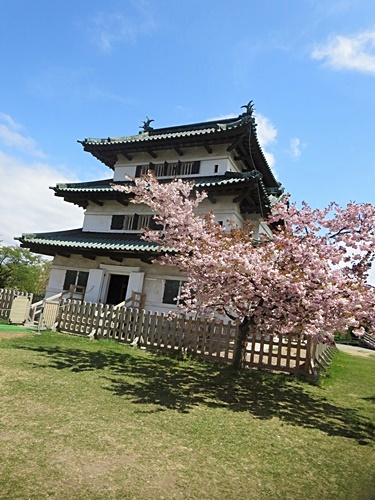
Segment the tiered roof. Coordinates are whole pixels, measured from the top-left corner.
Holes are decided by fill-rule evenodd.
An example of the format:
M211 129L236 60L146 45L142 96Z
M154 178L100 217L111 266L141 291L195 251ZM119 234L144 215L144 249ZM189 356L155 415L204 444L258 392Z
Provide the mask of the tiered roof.
M275 178L266 160L258 142L251 101L246 107L245 112L238 117L172 127L154 129L151 125L152 120L148 119L144 122L143 130L137 135L113 138L97 139L87 138L80 142L83 148L113 170L120 154L131 162L136 154L147 153L153 160L164 150L174 150L180 158L192 147L203 147L207 156L215 152L215 147L226 145L227 152L234 154L234 160L241 162L243 172L229 172L208 176L191 175L183 177L188 180L194 180L196 190L206 190L210 201L215 204L217 195L233 195L233 202L240 203L241 213L268 212L271 205L282 196L283 188ZM33 234L25 234L20 237L21 246L29 248L34 252L48 255L78 253L90 258L97 256L110 256L115 261L130 256L148 260L157 255L160 250L165 252L169 249L158 249L156 245L143 241L140 234L107 232L84 232L81 228L75 230ZM91 202L101 205L107 200L114 200L127 206L133 194L120 193L112 187L113 178L90 182L59 184L53 188L55 195L85 208ZM172 178L161 178L159 182L169 182ZM115 184L125 184L133 181L122 181Z
M260 173L254 170L251 172L226 172L221 175L184 177L184 180L194 181L196 190L203 190L208 191L210 198L220 194L232 194L235 196L247 190L255 193L257 199L253 203L253 211L259 210L259 204L261 201L263 207L267 209L279 198L283 191L279 183L274 187L267 187ZM78 183L61 183L52 188L56 196L64 198L65 201L73 203L86 208L89 201L101 205L104 200L114 200L126 205L133 195L121 193L112 187L113 179L107 179L98 181ZM116 181L116 185L128 185L130 181ZM171 178L167 179L161 178L160 183L170 182Z
M114 260L120 261L126 257L133 257L136 255L148 261L162 252L166 253L171 251L171 249L163 248L158 249L158 245L141 240L141 234L121 233L85 232L80 228L71 230L54 232L28 234L24 234L19 238L22 247L27 247L33 252L40 253L52 256L56 254L69 257L71 253L82 254L89 258L94 258L97 256L109 256Z
M266 185L277 187L278 184L265 158L258 141L252 104L250 103L246 106L246 112L235 118L224 119L185 125L155 129L150 126L151 119L144 122L143 131L137 135L118 137L111 137L99 139L89 138L79 141L83 148L113 170L120 154L131 161L136 153L144 152L149 154L151 158L155 159L160 151L174 149L179 156L183 156L186 149L193 147L203 147L210 155L216 145L228 144L227 151L236 151L235 159L242 161L245 170L250 171L256 169L262 173Z

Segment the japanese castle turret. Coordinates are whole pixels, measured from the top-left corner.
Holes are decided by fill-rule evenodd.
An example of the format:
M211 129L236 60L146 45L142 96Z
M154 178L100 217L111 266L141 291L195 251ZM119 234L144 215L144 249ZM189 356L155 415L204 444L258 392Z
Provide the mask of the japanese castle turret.
M196 190L204 190L209 194L199 207L202 213L214 211L216 220L227 228L232 224L241 228L249 218L260 233L271 231L261 220L269 212L270 208L283 194L283 188L270 169L258 141L251 102L245 107L245 112L234 118L163 128L152 127L154 121L147 118L140 133L128 136L99 139L87 138L80 142L84 149L107 166L111 173L108 179L90 182L59 184L53 188L55 195L85 209L83 227L71 230L23 235L19 239L21 245L36 253L54 256L46 297L71 289L71 285L83 287L85 301L108 304L117 304L131 297L134 291L144 295L144 307L150 311L167 312L177 307L177 296L185 277L178 269L159 265L152 262L159 254L158 246L141 240L144 227L153 227L153 217L149 207L131 204L132 194L124 194L113 188L112 184L132 183L131 179L151 171L163 182L168 182L177 177L194 181Z

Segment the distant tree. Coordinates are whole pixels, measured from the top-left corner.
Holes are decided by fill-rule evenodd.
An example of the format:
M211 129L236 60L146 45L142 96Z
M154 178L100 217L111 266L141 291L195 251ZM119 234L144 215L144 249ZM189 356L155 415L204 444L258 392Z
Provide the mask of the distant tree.
M37 294L44 294L48 281L50 270L50 262L37 255L31 253L28 249L24 249L16 246L8 246L0 244L0 288L7 288Z
M116 186L117 190L134 193L133 203L148 205L155 213L154 220L164 229L146 231L144 239L157 243L164 255L157 261L162 264L178 266L188 277L180 301L184 311L205 314L224 314L240 323L240 333L233 364L238 367L241 361L242 346L249 334L257 333L271 335L294 333L311 336L318 342L331 342L335 331L345 332L350 326L356 334L363 334L365 326L370 332L375 333L375 289L366 284L367 273L375 253L375 209L374 205L349 203L345 209L333 203L323 210L313 209L304 203L300 210L295 205L284 202L274 206L267 222L275 229L272 238L265 235L256 240L252 226L239 229L234 227L228 231L215 222L214 214L196 215L196 208L207 195L194 190L194 183L178 179L161 185L153 175L147 175L135 180L130 187Z

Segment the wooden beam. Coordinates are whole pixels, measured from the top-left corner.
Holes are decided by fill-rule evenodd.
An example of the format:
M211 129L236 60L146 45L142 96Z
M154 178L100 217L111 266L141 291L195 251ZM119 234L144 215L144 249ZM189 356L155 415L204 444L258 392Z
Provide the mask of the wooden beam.
M216 204L217 202L216 198L212 195L213 194L208 193L208 199L212 204Z
M237 196L232 199L233 203L237 203L242 201L248 198L252 200L253 201L252 197L251 196L251 189L247 189L246 191L241 193Z
M204 144L203 145L207 152L211 154L213 151L211 147L207 144L206 143Z
M133 158L132 156L127 153L122 153L122 154L127 160L131 161Z
M127 206L129 205L128 201L127 201L120 199L117 198L116 201L124 206L128 207Z
M66 258L70 258L71 256L72 255L68 253L56 252L56 255L61 256Z
M106 164L108 163L114 166L116 164L117 160L117 154L102 154L104 155L100 155L100 161L102 161Z
M239 156L235 156L234 159L236 161L244 161L248 159L248 157L244 155L237 155Z
M147 152L151 157L155 159L156 157L157 159L157 154L153 151L151 150L147 150Z
M88 204L87 200L76 200L76 199L72 197L66 196L65 198L64 196L64 201L75 204L75 205L79 206L84 209L86 209L88 205Z
M144 256L140 257L141 262L148 264L152 264L152 263L155 258L155 256Z
M99 206L103 206L104 204L104 203L98 200L94 199L90 199L88 200L95 204Z
M97 256L88 254L86 255L87 254L82 254L83 257L88 259L90 260L94 260L97 258L95 257Z
M229 152L236 148L242 141L243 139L242 135L241 137L240 137L233 143L227 148L228 153Z
M117 262L122 262L123 258L122 257L110 256L110 259Z
M179 156L183 156L184 154L182 150L178 147L176 147L174 148L176 152L177 152Z

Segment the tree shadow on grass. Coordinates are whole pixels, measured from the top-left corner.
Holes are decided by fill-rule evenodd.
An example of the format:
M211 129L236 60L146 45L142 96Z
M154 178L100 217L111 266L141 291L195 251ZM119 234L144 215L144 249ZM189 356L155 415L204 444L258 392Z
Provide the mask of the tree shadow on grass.
M298 384L290 376L276 375L250 370L235 371L232 367L215 363L183 362L171 357L139 353L132 351L121 353L98 347L95 351L68 348L19 346L19 348L35 351L48 358L47 367L75 372L81 372L93 370L103 370L102 377L105 382L103 388L117 396L126 398L134 404L147 405L141 412L153 412L171 409L185 414L198 405L204 405L211 408L224 408L233 412L247 412L258 419L271 419L276 417L289 424L309 428L318 429L331 436L339 436L354 439L360 444L368 444L375 439L375 426L359 414L358 410L337 405L330 402L322 395L312 395L304 384ZM33 366L40 369L40 363ZM152 409L149 405L156 405Z

